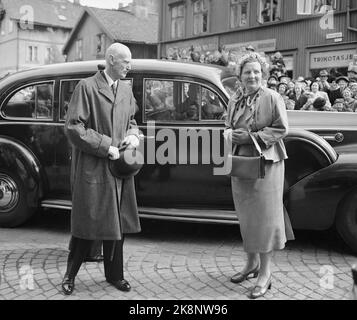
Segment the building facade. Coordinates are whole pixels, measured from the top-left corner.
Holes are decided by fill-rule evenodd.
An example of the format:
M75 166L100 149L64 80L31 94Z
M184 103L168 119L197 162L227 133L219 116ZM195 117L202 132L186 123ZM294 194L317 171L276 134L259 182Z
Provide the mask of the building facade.
M83 8L78 4L73 4L66 0L36 0L31 2L23 0L0 0L0 62L0 77L7 73L46 64L65 61L62 53L62 49L65 44L78 16Z
M290 76L315 76L321 68L334 69L341 73L346 73L348 65L352 60L352 56L357 53L357 0L179 0L162 0L159 14L160 18L159 27L159 57L167 57L174 50L189 50L193 47L195 51L210 52L223 48L239 52L251 45L258 51L270 55L277 51L282 53Z
M134 13L130 12L125 9L112 10L87 7L79 18L76 25L73 29L62 51L66 56L66 62L75 61L103 59L107 48L114 42L120 42L128 46L132 53L133 58L157 58L158 28L158 14L150 14L146 17L138 16Z

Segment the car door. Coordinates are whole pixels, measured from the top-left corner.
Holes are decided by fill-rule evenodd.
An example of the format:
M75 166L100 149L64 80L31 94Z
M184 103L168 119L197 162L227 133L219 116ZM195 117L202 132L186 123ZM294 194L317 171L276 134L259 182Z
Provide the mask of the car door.
M184 78L153 75L148 74L135 80L134 92L137 98L139 109L137 117L141 130L146 138L144 143L145 165L137 177L137 184L138 202L140 206L147 207L187 209L232 209L233 205L230 188L230 181L228 177L222 174L215 174L217 168L222 166L224 152L223 139L223 116L225 107L222 93L211 84L192 78Z
M56 174L55 169L55 152L54 141L56 136L54 123L55 105L55 80L46 78L48 79L40 79L36 81L28 81L20 83L7 94L1 107L1 112L4 119L1 129L1 135L14 139L23 143L26 147L30 149L41 164L47 176L47 189L52 190L54 178Z

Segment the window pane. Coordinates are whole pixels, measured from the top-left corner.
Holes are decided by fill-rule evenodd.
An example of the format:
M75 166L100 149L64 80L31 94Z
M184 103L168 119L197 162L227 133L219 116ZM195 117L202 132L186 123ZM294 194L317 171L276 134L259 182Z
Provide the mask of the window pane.
M146 121L171 121L169 122L178 121L198 121L199 117L201 101L201 90L200 86L196 84L172 81L146 80L145 85L146 90L144 103L145 111L145 117Z
M184 8L183 4L178 6L172 7L171 12L171 38L174 38L183 37L184 29Z
M69 103L75 88L79 82L81 80L69 80L71 81L66 81L61 83L61 89L60 108L60 120L65 120L66 118Z
M219 98L217 95L208 89L204 88L202 88L202 117L201 115L202 120L221 120L223 116L224 112L224 107Z
M173 82L171 81L145 80L145 94L144 101L145 117L146 121L168 121L174 119L174 112L175 108L173 102Z
M36 90L34 86L30 86L21 90L14 94L2 110L3 114L8 117L27 118L35 118L35 102Z
M36 114L37 118L42 119L50 119L52 118L53 110L53 85L51 84L44 84L42 85L38 85L36 88L37 92L36 97Z

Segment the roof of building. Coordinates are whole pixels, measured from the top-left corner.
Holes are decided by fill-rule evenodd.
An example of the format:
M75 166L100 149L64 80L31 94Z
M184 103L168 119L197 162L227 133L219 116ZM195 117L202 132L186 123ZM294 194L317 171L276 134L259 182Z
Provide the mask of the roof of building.
M32 1L24 0L1 0L4 6L7 16L12 19L19 20L27 15L30 15L32 8L34 22L35 24L59 27L71 29L75 26L78 18L83 10L83 6L75 5L67 0L30 0Z
M85 16L88 15L94 20L113 42L118 41L126 43L134 43L157 44L158 40L158 16L149 14L148 17L140 17L136 16L132 13L123 10L114 10L85 7L83 12L72 32L63 50L66 53L70 44L72 43L75 35L81 26Z

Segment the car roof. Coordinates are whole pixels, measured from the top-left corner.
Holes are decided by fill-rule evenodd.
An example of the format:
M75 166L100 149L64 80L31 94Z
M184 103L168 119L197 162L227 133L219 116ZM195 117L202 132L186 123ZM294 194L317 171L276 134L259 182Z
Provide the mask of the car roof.
M191 77L195 77L212 82L219 82L223 78L235 76L234 72L228 68L215 65L211 65L196 63L188 63L175 61L148 59L132 59L132 73L139 72L153 74L170 74ZM98 69L98 65L105 65L105 60L92 60L90 61L80 61L46 65L17 72L7 77L0 82L0 89L15 81L22 81L25 79L33 79L56 75L60 76L65 75L70 76L74 76L78 74L95 73Z

